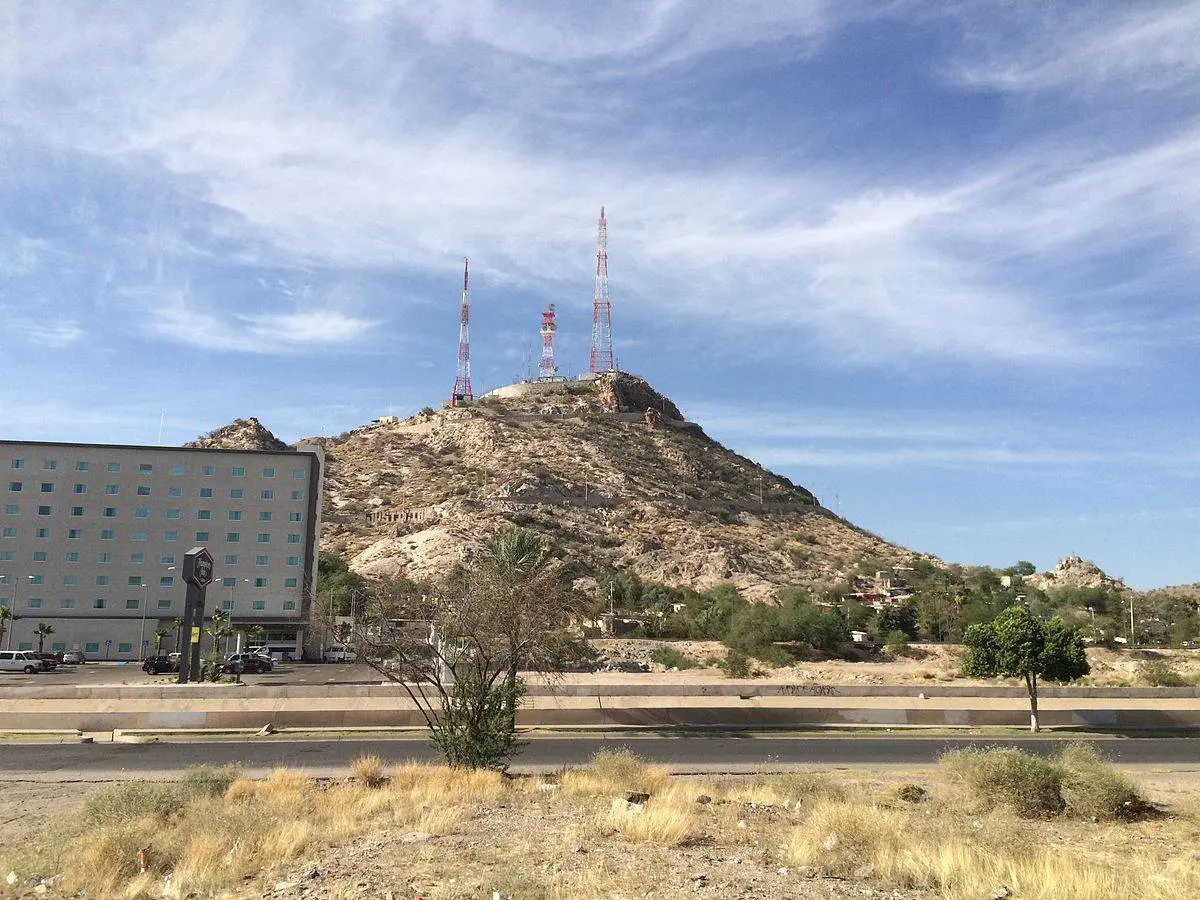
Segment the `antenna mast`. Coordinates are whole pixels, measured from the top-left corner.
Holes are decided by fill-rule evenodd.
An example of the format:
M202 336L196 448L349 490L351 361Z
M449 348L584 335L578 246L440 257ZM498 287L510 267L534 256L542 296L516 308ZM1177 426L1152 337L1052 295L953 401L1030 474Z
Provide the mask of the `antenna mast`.
M550 379L555 377L557 370L554 363L553 341L557 328L556 321L555 304L550 304L547 310L542 313L542 323L541 332L543 343L541 358L539 366L539 378L544 379Z
M460 331L457 356L457 372L451 399L451 406L457 406L460 402L473 400L470 370L469 319L468 260L464 257L464 266L463 287L460 312Z
M614 364L612 342L611 307L608 278L607 231L604 207L600 207L599 228L596 261L596 274L593 309L593 320L589 367L590 373L600 373L614 371Z

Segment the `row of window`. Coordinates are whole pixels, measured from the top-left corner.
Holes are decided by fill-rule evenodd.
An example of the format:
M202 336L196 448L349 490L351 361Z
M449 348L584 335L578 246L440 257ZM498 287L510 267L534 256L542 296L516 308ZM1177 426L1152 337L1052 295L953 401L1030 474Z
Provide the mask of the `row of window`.
M187 474L187 467L182 464L174 464L169 467L169 475L180 476ZM91 472L91 461L74 461L74 472ZM137 469L138 475L149 475L154 473L154 465L149 463L139 463ZM46 471L58 471L58 460L48 458L43 460L42 469ZM22 458L13 458L10 464L11 470L26 470L26 460ZM246 471L244 466L232 466L229 471L230 477L245 477ZM107 462L105 468L106 472L119 473L122 469L122 464L118 462ZM202 474L207 477L216 476L216 465L207 464L202 466ZM262 478L276 478L277 470L273 467L264 467L261 471ZM293 469L290 476L294 479L307 478L305 469Z
M23 601L28 610L45 609L42 598L32 597ZM92 599L90 608L100 610L111 608L107 598ZM140 611L140 598L130 598L125 601L124 607L126 611ZM60 598L59 609L70 610L77 608L75 598ZM156 601L156 609L160 611L170 610L174 601L169 598L161 598ZM264 611L266 607L266 599L252 599L250 605L251 611ZM220 604L223 611L235 611L235 602L230 599L221 599ZM296 610L296 601L291 599L282 601L282 611L292 611ZM0 606L8 606L8 599L0 599Z
M178 508L169 508L164 511L164 517L169 520L177 520L182 518L182 510ZM19 504L4 504L4 516L20 516L20 508ZM103 507L101 514L104 518L118 518L119 507ZM52 516L55 508L51 505L38 505L37 516ZM145 519L150 518L150 509L146 507L134 507L134 517ZM241 521L245 510L227 510L227 519L231 521ZM212 510L201 509L196 511L196 520L212 520ZM273 511L259 511L257 521L266 522L273 521ZM86 511L84 506L71 506L70 517L83 517ZM294 523L303 521L303 514L297 511L288 513L288 521Z
M0 527L0 538L18 538L18 529L14 526ZM99 539L103 541L116 540L116 529L100 529ZM32 532L36 539L50 539L50 529L46 527L38 527ZM148 532L136 530L130 533L130 540L139 542L148 540ZM204 543L212 539L209 531L197 531L195 535L195 541ZM83 529L68 529L67 536L69 540L83 539ZM225 534L224 540L229 543L240 542L241 532L230 532ZM163 536L164 541L173 542L179 539L179 531L166 531ZM299 533L290 533L286 535L287 543L297 544L302 542ZM257 543L271 543L271 533L257 533Z
M130 553L129 563L133 565L141 565L145 563L145 553ZM109 552L100 552L97 556L97 563L106 564L113 562L113 554ZM271 565L269 555L261 554L256 556L254 565L259 567ZM238 554L226 554L223 563L228 566L237 566L239 558ZM32 562L48 562L46 551L33 551ZM14 551L0 551L0 562L14 561ZM300 556L287 556L286 566L299 566ZM173 565L174 555L162 555L161 562L165 565ZM74 584L75 575L65 575L63 584ZM67 562L79 562L79 554L68 554ZM8 583L8 575L0 574L0 584ZM40 579L41 575L30 575L30 579ZM168 584L171 582L167 581L161 583Z
M7 490L12 493L24 492L24 481L9 481ZM120 495L120 485L109 483L104 486L104 495L115 496ZM245 500L245 490L241 488L233 488L228 492L231 500ZM54 482L39 482L39 493L54 493L56 486ZM83 495L88 493L88 486L83 483L74 483L71 490L72 494ZM259 500L275 500L275 489L262 489L259 493ZM148 485L138 485L135 492L137 496L151 496L152 488ZM180 498L184 495L182 487L171 486L167 488L168 496ZM289 492L290 501L300 501L304 500L304 492L301 488ZM198 495L201 499L214 498L213 488L199 488Z

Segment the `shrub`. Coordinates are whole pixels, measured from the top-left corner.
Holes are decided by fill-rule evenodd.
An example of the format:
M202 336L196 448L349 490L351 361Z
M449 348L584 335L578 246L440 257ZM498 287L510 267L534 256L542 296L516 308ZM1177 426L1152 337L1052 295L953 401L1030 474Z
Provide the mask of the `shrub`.
M178 784L161 782L123 782L106 787L88 798L84 810L84 819L96 826L134 821L143 818L165 819L180 806L183 795Z
M350 764L350 768L355 778L369 788L378 788L387 783L388 777L379 757L375 755L360 756Z
M1151 659L1140 662L1136 669L1137 678L1150 686L1157 687L1181 687L1188 686L1188 682L1169 661L1161 659Z
M722 665L728 677L732 679L744 679L750 677L750 664L748 656L740 650L730 649Z
M1021 816L1032 817L1057 814L1066 806L1062 796L1063 771L1060 767L1015 748L997 748L991 749L969 748L946 752L938 763L953 782L964 788L972 800L984 810L1003 805Z
M682 670L697 668L700 664L691 658L685 655L673 647L663 646L655 648L650 655L653 661L668 668L674 668Z
M1146 803L1133 783L1111 766L1102 761L1094 747L1086 744L1076 743L1066 747L1061 756L1061 765L1063 772L1062 795L1069 812L1082 818L1102 820L1134 817L1146 809Z
M909 644L909 637L904 631L898 630L893 630L886 635L884 639L885 649L890 653L897 656L907 656L911 654L912 650Z

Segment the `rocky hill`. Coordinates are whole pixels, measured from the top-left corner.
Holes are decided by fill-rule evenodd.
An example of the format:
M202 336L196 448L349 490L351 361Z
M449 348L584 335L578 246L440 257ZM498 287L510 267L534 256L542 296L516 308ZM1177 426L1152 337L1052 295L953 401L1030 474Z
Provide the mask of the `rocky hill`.
M507 523L526 525L548 535L580 572L579 588L594 587L593 577L613 569L632 570L645 579L702 589L728 580L740 586L749 598L769 599L780 585L820 586L837 580L865 559L891 565L909 559L912 553L856 528L825 510L809 491L720 446L642 379L614 372L589 382L512 385L465 406L400 418L388 417L335 438L310 438L325 445L327 456L323 546L347 557L353 569L367 575L401 575L418 579L440 576Z
M279 439L256 418L252 417L247 419L238 419L231 423L215 430L194 441L184 443L184 447L197 448L280 451L288 449L288 445Z
M1112 578L1104 572L1093 562L1077 556L1069 556L1060 560L1052 571L1026 576L1023 581L1043 591L1051 591L1065 587L1114 590L1123 591L1128 589L1121 580Z

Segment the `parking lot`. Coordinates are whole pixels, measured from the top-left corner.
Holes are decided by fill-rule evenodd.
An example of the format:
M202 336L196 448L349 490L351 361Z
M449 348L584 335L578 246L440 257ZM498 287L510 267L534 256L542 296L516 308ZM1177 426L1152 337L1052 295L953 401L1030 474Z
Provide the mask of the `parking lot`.
M140 662L134 661L129 663L91 662L81 665L60 665L53 671L29 676L21 673L0 673L0 691L9 686L28 685L81 684L121 684L140 685L175 681L176 675L151 676L142 671ZM243 680L249 683L269 685L347 683L379 683L383 678L365 665L292 663L277 663L272 673L259 675L243 675Z

